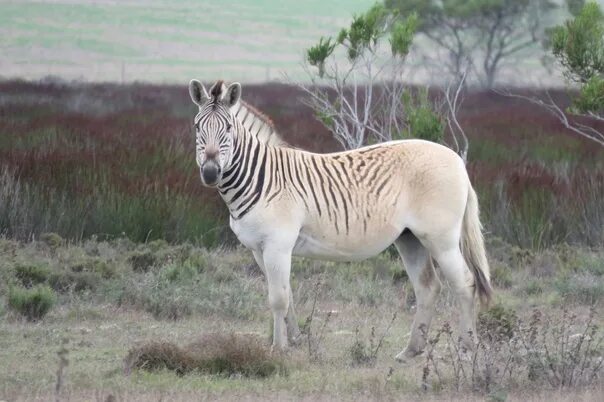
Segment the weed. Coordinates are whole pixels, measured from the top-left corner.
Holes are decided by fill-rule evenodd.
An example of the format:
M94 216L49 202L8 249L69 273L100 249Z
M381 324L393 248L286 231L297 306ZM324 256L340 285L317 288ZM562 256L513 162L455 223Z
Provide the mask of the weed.
M38 286L30 289L13 286L9 287L8 300L8 307L15 311L30 321L36 321L42 319L51 309L57 300L54 293L48 286Z
M489 395L495 395L505 389L509 389L527 379L534 385L547 384L557 389L572 388L593 384L597 381L602 371L603 358L601 354L602 336L593 320L594 310L592 309L588 319L582 324L577 322L577 317L564 310L561 318L553 319L545 319L540 311L535 310L527 322L516 319L516 314L512 311L497 307L491 311L487 324L483 321L480 338L472 351L466 351L461 346L460 339L454 339L449 324L445 323L428 341L425 364L422 373L423 388L427 390L434 384L441 386L448 384L457 391L468 388ZM439 353L443 354L441 358L436 358Z
M384 340L392 327L393 324L398 314L394 313L391 320L385 330L381 337L377 337L374 325L371 329L368 342L361 338L360 331L358 326L355 331L355 341L348 349L348 353L354 366L374 366L377 360L377 356L383 345Z

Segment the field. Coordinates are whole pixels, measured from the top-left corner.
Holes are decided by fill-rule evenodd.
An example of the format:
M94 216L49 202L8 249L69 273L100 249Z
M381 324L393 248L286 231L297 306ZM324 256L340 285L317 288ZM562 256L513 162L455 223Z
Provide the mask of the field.
M281 78L281 71L287 71L294 76L301 76L302 49L310 46L322 35L334 34L343 25L348 22L352 14L362 12L374 3L368 0L296 1L280 1L268 0L254 1L228 0L217 3L213 1L198 1L136 0L122 1L104 0L95 2L71 0L14 1L0 0L0 34L2 38L3 57L0 61L1 75L7 77L39 78L50 75L95 81L137 81L172 82L198 77L221 77L249 82Z
M602 305L604 297L604 163L600 148L568 135L555 120L523 102L488 93L468 94L460 118L471 140L469 171L479 194L497 300L480 316L481 343L470 357L456 353L456 308L449 288L444 286L431 336L433 346L409 366L396 363L392 357L403 348L415 308L414 296L399 260L391 250L364 263L340 264L294 259L293 284L299 321L306 334L287 358L268 353L262 371L219 367L189 369L196 354L217 351L239 362L249 340L262 357L269 343L270 325L265 282L250 253L238 247L227 226L227 214L214 193L201 187L194 159L191 119L195 111L184 86L89 84L48 82L2 81L0 89L0 307L0 400L49 400L57 394L64 400L331 399L597 400L602 392ZM245 99L272 117L278 130L294 146L324 152L339 148L300 101L300 92L284 84L243 85ZM220 334L232 334L228 347Z

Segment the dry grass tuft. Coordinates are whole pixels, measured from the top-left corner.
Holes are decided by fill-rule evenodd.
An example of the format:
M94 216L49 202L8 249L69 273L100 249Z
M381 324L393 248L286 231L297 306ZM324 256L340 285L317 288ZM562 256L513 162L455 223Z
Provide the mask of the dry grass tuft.
M184 347L180 347L170 342L160 341L153 341L131 349L125 360L125 367L126 373L130 373L133 369L141 369L149 371L166 370L173 371L179 375L195 372L228 376L240 375L246 377L267 377L279 374L287 374L287 368L283 356L272 352L258 336L237 334L233 333L229 334L212 333L204 335L198 340L189 344Z

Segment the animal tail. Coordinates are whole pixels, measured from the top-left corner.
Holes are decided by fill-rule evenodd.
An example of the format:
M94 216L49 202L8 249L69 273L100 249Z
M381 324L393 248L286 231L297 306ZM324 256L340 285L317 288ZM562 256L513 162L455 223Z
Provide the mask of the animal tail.
M490 281L490 271L487 259L482 231L482 226L480 222L478 200L475 192L471 185L470 185L467 203L463 220L461 243L461 250L467 264L474 276L475 282L475 289L478 293L480 301L483 306L488 306L492 297L493 290Z

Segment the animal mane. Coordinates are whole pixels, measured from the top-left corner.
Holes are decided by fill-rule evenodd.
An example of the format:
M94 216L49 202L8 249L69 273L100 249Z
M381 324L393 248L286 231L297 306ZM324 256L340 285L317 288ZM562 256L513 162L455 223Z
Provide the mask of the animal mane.
M260 111L246 102L240 100L238 104L233 108L233 112L242 124L253 135L261 142L267 145L281 147L288 147L290 146L279 134L276 129L274 124L270 118Z

